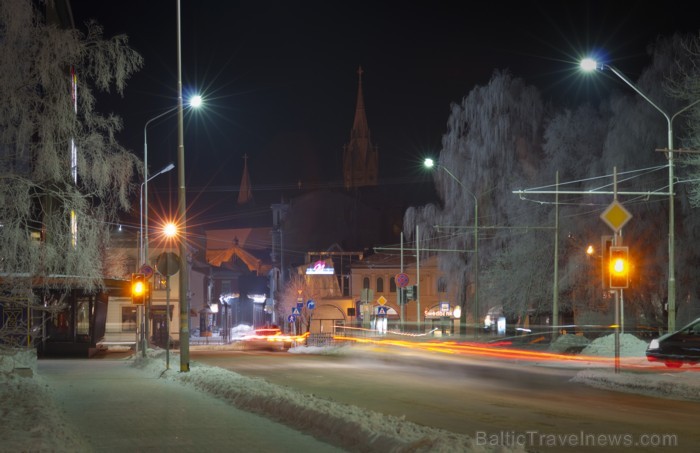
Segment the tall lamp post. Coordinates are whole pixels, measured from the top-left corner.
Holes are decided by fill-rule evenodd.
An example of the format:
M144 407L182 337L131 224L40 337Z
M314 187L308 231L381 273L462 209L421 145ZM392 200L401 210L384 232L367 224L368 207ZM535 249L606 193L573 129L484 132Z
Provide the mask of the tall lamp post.
M437 166L443 170L455 181L461 186L463 190L473 197L474 201L474 223L473 227L474 245L474 319L476 326L475 331L475 335L478 336L480 327L479 314L478 283L479 272L478 249L478 200L476 196L462 184L462 182L444 166L440 164L436 164L433 159L427 158L424 162L424 166L427 168L431 168L437 165ZM466 317L466 309L462 315Z
M589 72L596 70L601 70L608 69L625 83L663 115L667 122L667 134L668 146L667 150L668 158L668 177L669 213L668 226L669 230L668 237L668 294L667 298L668 310L668 331L672 332L676 330L675 324L676 312L676 292L675 269L675 223L674 200L674 165L673 122L676 117L698 103L700 100L693 102L672 115L670 115L663 110L646 95L631 81L615 67L600 63L590 58L586 58L581 61L580 65L583 70Z
M144 187L147 187L148 182L156 177L173 169L175 164L170 163L158 172L142 182L140 189L141 224L140 235L141 242L140 251L140 256L142 265L147 264L148 250L148 235L144 240L144 200L147 206L147 199L144 199ZM146 352L146 344L147 346L149 336L148 319L150 308L152 290L150 282L148 284L147 299L144 304L142 331L142 353L145 358ZM147 219L146 221L146 231L147 229ZM141 268L138 272L142 272Z
M179 106L175 106L148 120L144 126L144 171L142 187L143 192L141 212L141 233L140 258L141 264L147 264L148 256L148 249L149 245L148 238L148 182L159 174L169 171L174 167L173 163L169 165L167 170L162 170L157 174L151 177L148 176L148 155L147 134L148 126L153 122L174 112ZM202 98L198 94L189 99L189 107L196 109L202 105Z
M179 239L179 248L181 264L179 283L180 317L180 372L190 372L189 359L189 302L188 291L189 269L187 265L187 251L186 242L187 238L186 225L186 199L185 176L184 134L183 115L181 39L181 1L177 0L177 66L178 80L177 84L178 96L178 216L181 230L181 235Z

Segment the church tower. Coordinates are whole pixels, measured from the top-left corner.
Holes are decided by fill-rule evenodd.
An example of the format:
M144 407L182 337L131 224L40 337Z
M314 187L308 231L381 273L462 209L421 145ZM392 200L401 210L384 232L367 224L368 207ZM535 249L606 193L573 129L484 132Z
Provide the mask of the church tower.
M362 75L363 71L360 65L358 71L359 81L355 116L352 130L350 140L343 148L343 166L344 184L346 189L356 188L364 186L376 186L378 182L378 147L372 144L365 109L362 90Z
M248 172L247 163L248 156L245 153L244 158L244 166L242 178L237 203L239 205L244 205L252 201L253 201L252 188Z

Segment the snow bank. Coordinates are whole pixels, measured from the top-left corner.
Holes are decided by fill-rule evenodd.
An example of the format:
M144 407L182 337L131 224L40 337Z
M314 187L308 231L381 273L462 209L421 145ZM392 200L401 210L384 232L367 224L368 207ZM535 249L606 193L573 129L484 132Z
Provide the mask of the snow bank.
M600 337L594 340L586 347L582 350L581 355L608 357L613 357L615 354L614 341L615 335L611 334L606 336ZM649 343L639 339L633 335L629 334L620 334L620 356L629 357L645 357L645 352Z
M20 349L4 348L0 348L0 374L13 373L27 374L31 376L37 372L37 353L35 349L31 348Z
M311 394L305 394L255 378L250 378L224 369L191 363L189 373L177 373L172 370L165 371L161 351L149 351L149 358L136 358L134 365L156 376L160 376L195 388L242 409L259 414L349 450L368 452L433 452L437 453L468 452L524 452L524 449L476 445L470 436L418 425L401 418L319 398Z
M565 335L560 335L550 344L549 349L551 351L560 353L573 352L578 352L590 344L590 340L581 335L569 334L563 334Z
M63 416L61 412L53 402L46 383L39 376L25 377L11 373L0 373L0 418L2 424L0 428L0 450L10 452L55 452L53 453L88 451L90 449L72 427L63 422Z
M578 382L598 388L609 390L641 394L649 396L690 401L700 401L700 380L697 372L692 371L669 373L652 373L624 371L617 373L612 370L589 370L580 371L571 381Z

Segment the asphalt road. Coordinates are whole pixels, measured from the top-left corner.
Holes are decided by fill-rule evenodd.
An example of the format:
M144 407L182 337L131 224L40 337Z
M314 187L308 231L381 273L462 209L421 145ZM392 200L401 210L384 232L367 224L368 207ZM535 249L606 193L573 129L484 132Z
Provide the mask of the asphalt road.
M603 452L620 450L614 444L628 445L627 451L656 452L662 449L661 443L672 444L667 450L700 451L700 433L697 429L700 407L697 403L671 400L596 389L569 381L578 370L564 367L545 367L511 361L451 357L438 360L429 354L340 356L238 351L191 351L191 360L228 369L247 376L261 377L271 382L335 401L405 418L419 424L470 435L485 441L523 441L533 451L567 451L566 445L577 451Z

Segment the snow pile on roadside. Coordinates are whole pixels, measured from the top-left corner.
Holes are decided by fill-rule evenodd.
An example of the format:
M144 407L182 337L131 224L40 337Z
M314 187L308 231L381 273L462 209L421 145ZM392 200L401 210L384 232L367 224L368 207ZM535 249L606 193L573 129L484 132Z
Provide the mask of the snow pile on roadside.
M692 371L669 373L645 373L624 371L616 374L613 370L596 370L590 369L581 371L571 380L575 382L579 382L597 388L616 391L641 394L655 397L691 401L700 401L700 380L697 372Z
M177 373L172 370L164 371L163 354L159 351L149 351L149 358L136 358L134 365L151 374L188 385L244 410L251 411L352 451L377 452L439 452L525 452L520 446L515 448L487 445L477 445L471 437L438 429L421 426L398 417L386 415L368 410L319 398L311 394L304 394L260 379L246 377L228 370L191 363L189 373Z
M603 389L673 399L695 401L700 401L700 380L697 372L692 371L669 373L648 373L637 371L622 370L617 374L613 368L607 369L589 369L580 371L571 381L577 382ZM620 334L620 356L630 358L639 357L646 361L645 354L648 343L629 334ZM615 356L614 339L614 333L595 340L581 352L581 355L611 357Z
M581 354L591 356L613 357L615 353L614 343L615 339L615 334L610 334L593 340L589 345L582 350ZM629 334L620 334L620 356L629 357L644 357L648 344L649 343L639 339L633 335Z
M582 350L591 343L585 336L572 334L563 334L565 335L560 335L549 345L549 350L555 352L563 353Z
M89 447L84 442L63 419L63 415L53 402L52 397L49 393L47 384L38 376L30 377L24 377L11 373L0 373L0 418L2 425L0 432L0 450L4 451L25 452L71 452L88 451Z

